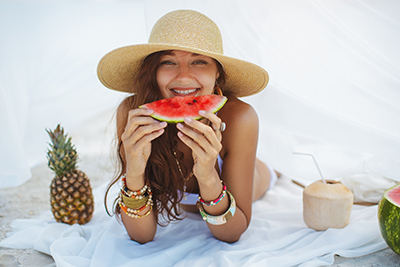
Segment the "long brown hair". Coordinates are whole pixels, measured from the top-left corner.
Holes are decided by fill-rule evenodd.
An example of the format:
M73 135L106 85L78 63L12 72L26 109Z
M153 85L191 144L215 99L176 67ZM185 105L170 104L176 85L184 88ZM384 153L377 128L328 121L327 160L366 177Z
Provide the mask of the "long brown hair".
M182 174L179 171L173 151L176 151L177 144L176 137L177 130L175 125L168 125L163 135L152 141L151 153L146 166L145 173L145 179L150 184L153 195L154 209L153 207L158 225L165 225L174 220L180 220L180 210L178 205L182 198L182 194L184 185ZM107 198L110 188L126 173L126 167L125 154L121 138L123 132L127 123L129 110L137 108L141 105L158 100L162 98L157 82L156 76L156 72L160 64L160 57L172 51L162 51L151 54L145 58L137 75L135 87L136 93L124 99L118 108L117 117L122 116L116 120L124 122L117 126L117 158L119 167L116 176L109 184L105 196L105 205L107 213L111 216L107 207ZM221 88L225 81L225 73L220 63L216 61L219 74L216 84ZM181 165L183 176L186 177L189 172L182 163ZM119 215L120 211L119 206L114 201L114 212ZM183 159L183 154L177 151L178 160ZM161 214L164 222L159 221L159 214Z

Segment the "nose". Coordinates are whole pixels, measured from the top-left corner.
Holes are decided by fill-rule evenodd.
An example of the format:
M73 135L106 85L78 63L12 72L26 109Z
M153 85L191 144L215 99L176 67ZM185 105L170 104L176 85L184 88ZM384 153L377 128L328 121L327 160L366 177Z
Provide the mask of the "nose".
M184 64L180 64L178 68L177 77L176 77L179 82L184 82L188 81L192 79L192 75L190 67Z

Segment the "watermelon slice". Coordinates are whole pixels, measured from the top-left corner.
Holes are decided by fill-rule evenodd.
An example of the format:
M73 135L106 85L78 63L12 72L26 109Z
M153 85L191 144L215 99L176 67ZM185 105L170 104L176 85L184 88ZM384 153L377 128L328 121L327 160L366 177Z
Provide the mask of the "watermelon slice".
M400 255L400 184L387 190L384 194L379 204L378 211L378 215L380 226L381 233L384 239L390 248L396 253Z
M151 116L156 119L161 121L165 121L169 123L174 123L183 122L185 118L188 118L197 120L203 118L199 114L199 110L210 111L214 113L223 107L227 100L225 96L216 95L212 94L213 95L193 96L178 96L170 98L160 100L140 106L153 110L154 112Z

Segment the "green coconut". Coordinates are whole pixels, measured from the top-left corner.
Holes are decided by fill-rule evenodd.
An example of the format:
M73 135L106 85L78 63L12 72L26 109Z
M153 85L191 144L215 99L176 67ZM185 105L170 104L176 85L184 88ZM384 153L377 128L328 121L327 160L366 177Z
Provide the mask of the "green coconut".
M350 220L354 197L353 193L339 181L327 180L325 184L321 179L305 187L303 194L303 217L304 221L308 227L318 231L323 231L329 228L343 228L348 225Z

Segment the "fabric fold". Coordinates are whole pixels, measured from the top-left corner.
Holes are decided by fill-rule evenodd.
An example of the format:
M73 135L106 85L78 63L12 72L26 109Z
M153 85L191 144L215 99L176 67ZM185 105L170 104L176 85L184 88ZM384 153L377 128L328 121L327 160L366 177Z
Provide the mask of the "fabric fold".
M314 266L333 264L335 254L347 257L355 257L369 254L388 247L380 235L377 219L377 206L354 206L349 226L342 229L329 229L325 231L317 231L307 228L302 217L302 189L286 177L281 177L274 188L253 204L253 216L249 227L238 242L230 244L219 241L213 237L201 217L196 214L189 214L181 221L172 223L165 227L159 227L154 241L142 245L130 240L124 227L116 218L107 216L104 210L97 209L91 221L85 225L69 225L57 223L50 217L40 219L15 220L13 234L0 242L0 246L23 249L32 248L52 256L58 266L128 266L146 264L152 266L269 266ZM95 189L95 199L99 198L103 191Z

